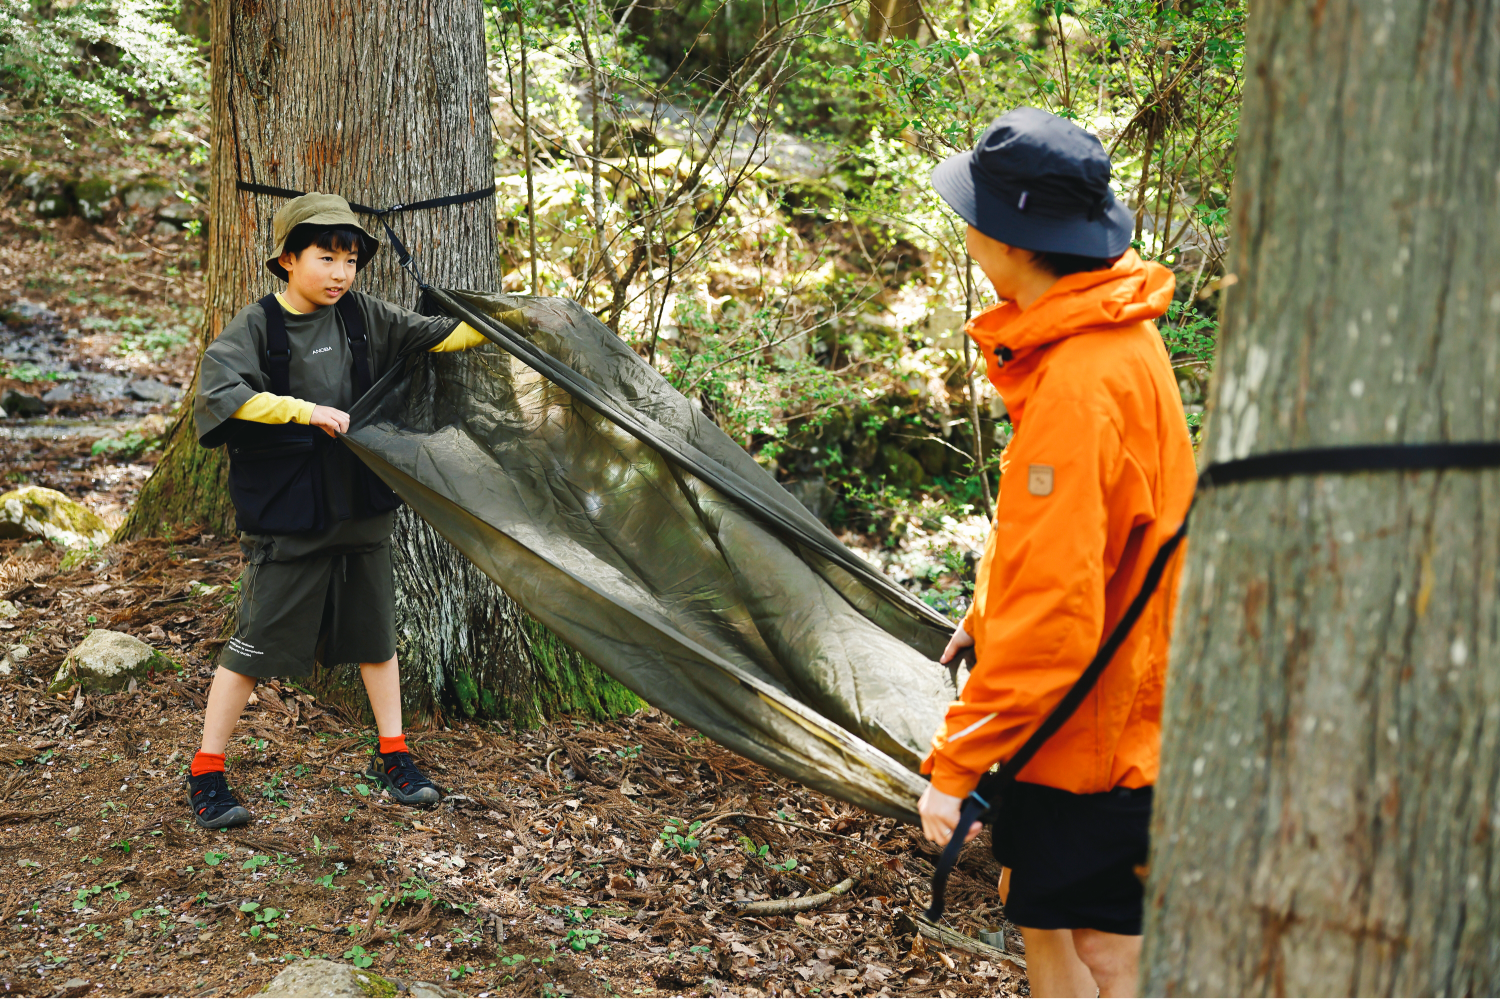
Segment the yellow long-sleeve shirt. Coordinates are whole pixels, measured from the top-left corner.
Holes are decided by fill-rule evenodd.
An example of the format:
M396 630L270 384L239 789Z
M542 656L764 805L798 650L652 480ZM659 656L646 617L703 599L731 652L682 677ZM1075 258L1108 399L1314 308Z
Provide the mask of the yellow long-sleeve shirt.
M261 392L247 400L232 416L237 419L266 424L292 423L309 424L315 407L314 403L293 397ZM466 323L460 323L444 340L429 350L434 353L466 350L487 342L487 338ZM283 295L278 293L275 298L288 313L296 315L302 314L289 305Z

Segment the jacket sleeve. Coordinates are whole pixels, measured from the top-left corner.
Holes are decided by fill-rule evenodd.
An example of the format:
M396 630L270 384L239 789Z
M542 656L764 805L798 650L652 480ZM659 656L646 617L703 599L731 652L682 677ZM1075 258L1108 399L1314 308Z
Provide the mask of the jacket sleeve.
M1119 522L1137 519L1129 510L1110 510L1112 488L1125 458L1119 429L1090 399L1066 387L1041 386L1028 404L1024 423L1011 444L994 526L980 567L973 606L965 622L976 642L977 661L959 701L951 703L923 768L939 791L964 797L992 765L1010 757L1079 676L1100 645L1104 626L1106 582L1123 545Z

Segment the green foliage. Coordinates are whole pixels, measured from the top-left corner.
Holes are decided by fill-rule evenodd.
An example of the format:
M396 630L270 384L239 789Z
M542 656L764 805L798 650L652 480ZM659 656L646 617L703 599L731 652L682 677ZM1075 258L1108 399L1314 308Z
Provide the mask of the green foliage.
M93 456L108 454L118 459L133 459L148 451L153 450L160 446L160 440L156 435L142 433L138 430L133 429L119 436L100 438L91 445L90 452Z
M172 23L178 4L167 0L0 0L0 87L19 98L23 107L33 114L47 115L73 108L121 121L141 102L160 108L170 105L184 91L206 89L193 41L178 32Z
M692 853L697 850L701 841L694 836L703 825L702 821L695 821L689 825L685 819L668 819L666 824L661 834L661 840L669 846L674 847L684 855Z

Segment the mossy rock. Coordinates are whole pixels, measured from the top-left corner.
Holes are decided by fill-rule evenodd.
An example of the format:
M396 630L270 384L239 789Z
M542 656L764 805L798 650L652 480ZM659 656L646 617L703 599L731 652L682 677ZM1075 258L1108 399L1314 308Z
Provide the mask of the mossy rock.
M58 491L39 486L26 486L0 495L0 538L43 538L57 546L68 549L106 544L110 535L109 528L97 514Z
M77 682L85 691L116 691L126 688L132 679L144 680L154 672L176 671L178 667L176 663L144 642L130 635L104 629L95 629L67 655L48 689L50 693L64 692Z
M359 969L343 963L314 958L295 962L277 975L258 995L268 997L347 997L351 999L371 999L396 996L401 990L394 981L367 969ZM427 982L412 982L404 990L411 996L457 997L462 995L438 984Z
M119 191L115 182L106 177L90 177L77 183L74 188L74 195L80 215L87 220L95 222L102 221L105 217L108 205Z
M928 477L942 475L947 469L950 463L950 456L955 453L941 441L928 439L915 442L913 449L914 455Z
M880 467L889 485L908 488L914 488L923 484L926 474L922 464L915 458L890 443L880 447Z

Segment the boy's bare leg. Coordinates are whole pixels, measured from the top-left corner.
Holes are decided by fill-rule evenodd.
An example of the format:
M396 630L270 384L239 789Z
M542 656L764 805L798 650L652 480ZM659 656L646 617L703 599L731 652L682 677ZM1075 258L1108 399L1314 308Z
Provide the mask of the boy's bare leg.
M257 678L237 673L221 666L216 671L207 700L204 715L204 726L200 750L205 753L220 755L225 753L227 744L253 690L257 683Z
M380 663L360 663L362 677L376 722L378 735L391 739L403 733L398 657L394 656L390 660Z
M1143 939L1140 935L1127 936L1090 929L1077 929L1072 931L1073 945L1079 958L1087 967L1098 984L1100 997L1129 997L1138 995L1138 968Z

